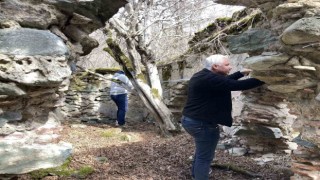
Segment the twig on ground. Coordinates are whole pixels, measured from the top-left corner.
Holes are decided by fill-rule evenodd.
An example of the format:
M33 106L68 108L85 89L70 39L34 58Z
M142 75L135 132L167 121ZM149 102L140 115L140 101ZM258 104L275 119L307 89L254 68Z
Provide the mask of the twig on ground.
M261 175L257 174L254 173L243 169L235 165L231 164L224 164L212 163L211 166L212 167L223 169L231 170L235 172L239 173L252 177L262 177Z

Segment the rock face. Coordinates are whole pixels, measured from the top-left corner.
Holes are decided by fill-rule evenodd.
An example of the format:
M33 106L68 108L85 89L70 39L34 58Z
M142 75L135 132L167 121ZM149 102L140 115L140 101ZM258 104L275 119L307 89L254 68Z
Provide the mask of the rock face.
M242 92L240 96L234 96L234 109L241 108L240 112L234 114L234 125L231 129L223 128L231 134L241 137L242 147L248 147L249 153L260 152L264 153L273 152L286 152L292 154L292 170L295 174L290 179L319 179L320 161L319 151L320 145L320 113L319 102L320 98L319 81L320 64L319 59L319 25L320 5L318 1L308 0L278 1L263 0L255 1L228 1L218 0L219 3L243 5L260 9L262 16L255 16L254 21L248 26L242 24L242 28L232 29L232 23L237 21L239 14L249 14L250 8L235 15L233 21L225 26L219 26L217 22L217 27L206 31L206 39L198 41L204 43L207 47L198 44L194 45L202 49L201 55L196 54L194 49L187 54L177 59L172 63L160 66L164 85L177 88L167 90L166 97L169 105L177 114L181 113L181 103L176 103L186 95L187 81L193 72L198 71L203 57L213 53L226 53L225 49L231 53L244 56L232 56L233 65L241 65L254 70L251 75L266 82L265 86L252 90ZM229 34L227 38L221 38L219 43L213 43L217 31ZM204 40L210 41L210 45L206 44ZM241 99L241 104L236 103ZM224 31L224 27L230 28ZM220 47L214 46L220 43Z
M278 42L278 36L274 35L272 31L264 29L251 29L237 36L229 36L228 39L229 45L230 43L229 49L235 54L237 54L245 52L249 54L259 54L274 44Z
M87 1L65 0L51 0L37 1L29 0L25 1L13 0L4 0L0 2L1 11L0 16L0 28L5 28L26 27L40 29L48 29L61 38L68 46L71 51L71 57L76 60L77 60L80 55L85 55L91 52L92 49L98 46L98 42L89 36L91 32L103 26L106 20L116 13L120 7L126 4L125 0L114 1L108 0L91 0Z
M0 174L17 174L26 173L37 169L53 167L61 165L72 152L72 145L60 141L59 136L62 121L66 118L60 108L64 105L64 93L68 88L71 71L69 65L70 61L75 61L81 56L87 54L98 45L98 42L89 36L91 32L103 26L105 21L118 11L121 6L125 5L126 1L96 0L83 1L69 0L46 0L42 1L28 0L0 0L0 7L0 123Z
M8 30L0 30L0 33L6 34L6 39L0 43L8 46L1 46L0 62L0 75L2 83L0 104L1 110L0 145L1 149L0 154L0 174L12 174L25 173L37 169L45 167L50 167L62 164L71 152L71 145L63 142L59 143L58 134L61 129L60 123L63 119L60 112L57 108L63 104L59 101L62 96L64 82L68 81L71 71L68 65L66 56L68 49L58 37L48 31L38 30L33 30L21 28L8 33ZM34 35L39 33L39 45L48 44L52 46L40 46L31 44L28 48L27 42L38 42ZM12 44L8 43L10 40L20 36L24 36L16 47ZM35 55L38 50L34 47L39 47L40 55ZM32 157L40 157L35 159Z
M18 29L0 29L0 53L4 54L13 55L31 55L29 56L38 55L48 56L52 55L63 56L68 56L68 50L62 40L48 30L40 30L25 28L20 28ZM51 47L50 49L46 47Z

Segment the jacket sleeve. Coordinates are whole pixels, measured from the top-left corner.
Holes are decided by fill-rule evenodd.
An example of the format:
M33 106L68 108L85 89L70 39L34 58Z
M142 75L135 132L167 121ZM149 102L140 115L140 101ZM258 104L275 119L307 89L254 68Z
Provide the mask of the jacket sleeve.
M134 89L134 88L131 82L128 78L128 77L124 75L120 75L122 76L119 76L119 80L123 83L120 84L125 87L124 88L130 91Z
M212 90L225 90L234 91L245 90L253 88L260 86L264 84L264 82L259 80L255 78L251 78L243 80L239 80L231 79L227 77L218 75L218 76L211 77L210 82L210 88L212 88Z
M241 71L238 71L232 74L227 76L227 78L237 80L245 76L241 73L239 72Z

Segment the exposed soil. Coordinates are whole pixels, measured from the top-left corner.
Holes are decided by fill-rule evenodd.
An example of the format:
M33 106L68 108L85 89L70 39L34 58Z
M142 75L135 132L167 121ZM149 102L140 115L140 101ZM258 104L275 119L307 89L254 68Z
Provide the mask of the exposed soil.
M194 146L192 139L187 133L182 133L173 137L167 138L160 137L157 129L152 123L142 122L143 123L129 124L126 129L122 129L106 124L75 124L66 124L62 133L61 141L62 140L73 144L73 153L69 167L76 169L85 166L90 166L94 168L94 172L85 178L95 180L97 179L110 180L184 180L191 179L190 172L191 162L190 158L193 154ZM238 157L234 157L222 150L217 150L216 155L216 161L220 164L230 163L239 168L260 176L261 177L252 177L230 170L213 168L213 172L210 176L210 179L225 180L246 180L251 179L260 180L274 180L289 179L290 175L289 164L289 157L284 155L279 158L262 165L258 165L253 159L256 155L249 155ZM70 177L59 177L54 175L45 177L44 179L79 179L79 177L72 176ZM18 179L30 179L30 175L23 175Z

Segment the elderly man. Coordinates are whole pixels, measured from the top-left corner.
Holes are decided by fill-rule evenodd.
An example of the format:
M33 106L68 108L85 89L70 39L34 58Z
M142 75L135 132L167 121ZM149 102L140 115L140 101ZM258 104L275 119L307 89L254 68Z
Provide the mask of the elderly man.
M231 117L232 106L231 91L247 90L261 85L265 83L255 78L251 78L243 80L237 80L249 74L252 70L247 69L228 75L232 68L230 64L228 56L218 55L212 55L205 59L205 68L193 75L189 82L188 95L188 99L183 111L182 125L185 129L194 139L196 148L192 168L192 175L195 180L207 180L209 176L210 165L214 157L215 149L217 145L220 135L218 124L228 126L232 126L232 115Z

